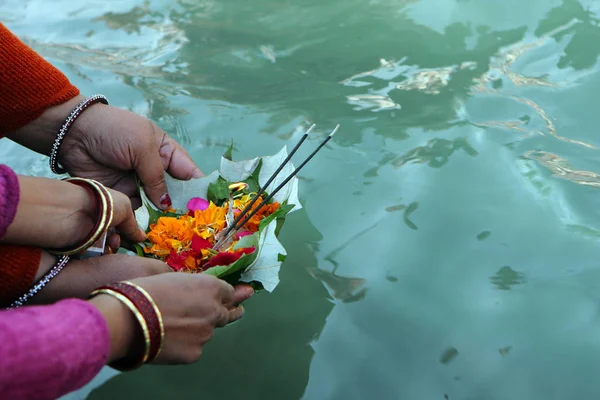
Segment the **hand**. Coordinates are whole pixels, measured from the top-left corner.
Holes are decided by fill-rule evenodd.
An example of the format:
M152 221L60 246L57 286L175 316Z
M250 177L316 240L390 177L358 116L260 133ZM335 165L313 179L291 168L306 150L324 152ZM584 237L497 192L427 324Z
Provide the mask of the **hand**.
M39 246L44 248L55 249L67 248L81 243L93 229L98 217L96 207L96 201L94 195L85 188L67 182L44 178L18 176L20 189L20 196L19 205L15 217L2 241L8 243ZM111 225L125 240L134 243L145 240L145 234L138 228L130 201L126 196L119 192L110 189L113 200L113 220ZM111 238L111 242L115 243L115 239Z
M125 110L101 104L95 104L83 112L77 119L63 140L58 156L58 161L71 175L94 179L129 196L136 209L141 203L135 176L137 174L150 200L159 208L164 209L171 207L164 176L165 171L177 179L187 180L202 177L202 172L196 166L187 152L175 141L148 119ZM31 149L44 154L48 154L59 129L73 108L83 100L83 95L47 110L41 117L24 127L7 135L11 139Z
M158 260L122 254L114 254L83 260L71 260L58 275L54 278L35 296L31 299L30 304L49 304L65 298L76 298L87 299L91 291L100 286L115 282L160 274L173 271L168 265ZM41 261L36 279L38 279L51 269L56 262L56 257L44 252Z
M164 342L161 352L154 362L158 364L188 364L196 361L201 357L204 345L212 338L215 328L224 326L241 318L244 311L240 303L252 296L253 290L249 285L239 285L234 288L227 283L212 276L203 274L187 274L175 272L146 278L137 279L132 281L142 287L150 294L162 313L165 330ZM139 325L129 310L117 300L107 295L99 295L90 300L102 313L105 317L111 333L111 351L108 364L127 356L143 343Z

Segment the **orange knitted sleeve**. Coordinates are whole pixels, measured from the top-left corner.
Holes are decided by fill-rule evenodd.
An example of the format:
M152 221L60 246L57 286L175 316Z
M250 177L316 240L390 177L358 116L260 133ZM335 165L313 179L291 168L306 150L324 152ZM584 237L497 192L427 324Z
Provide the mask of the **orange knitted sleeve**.
M39 265L41 258L41 249L35 247L11 245L6 245L2 244L0 247L0 307L7 307L13 301L26 292L33 284Z
M0 22L0 137L16 129L26 125L37 118L48 108L62 103L71 99L79 94L79 90L69 82L66 76L11 33L4 25Z

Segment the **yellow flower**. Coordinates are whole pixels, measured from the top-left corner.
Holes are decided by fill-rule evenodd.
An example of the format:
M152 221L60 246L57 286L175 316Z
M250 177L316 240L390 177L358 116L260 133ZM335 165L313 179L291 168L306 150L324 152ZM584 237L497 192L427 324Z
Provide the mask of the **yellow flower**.
M225 227L226 221L225 216L226 218L227 208L225 207L219 207L211 202L206 210L195 210L193 218L193 232L204 239L214 239L214 235Z

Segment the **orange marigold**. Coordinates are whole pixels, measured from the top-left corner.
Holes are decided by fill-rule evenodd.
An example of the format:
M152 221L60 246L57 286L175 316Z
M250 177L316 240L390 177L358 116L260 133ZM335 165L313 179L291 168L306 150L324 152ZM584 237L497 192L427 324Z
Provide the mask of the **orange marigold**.
M193 227L193 218L186 216L180 217L160 217L155 224L150 225L150 230L147 236L152 246L146 249L146 252L154 254L160 257L166 257L173 251L178 253L189 248L194 234Z
M225 217L228 210L224 207L219 207L210 201L209 207L204 210L198 210L194 211L193 220L193 230L196 234L204 239L214 239L214 235L225 227L226 221Z
M258 231L260 222L262 219L270 215L276 211L280 206L279 202L275 202L271 204L266 204L255 214L250 219L244 226L244 228L251 232L255 232ZM259 203L257 200L257 206ZM255 209L253 206L253 210Z

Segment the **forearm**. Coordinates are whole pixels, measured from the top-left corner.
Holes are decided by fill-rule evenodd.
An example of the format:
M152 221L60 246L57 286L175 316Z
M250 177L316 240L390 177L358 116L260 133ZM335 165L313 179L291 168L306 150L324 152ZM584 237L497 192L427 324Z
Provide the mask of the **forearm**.
M63 123L71 112L85 97L78 95L60 104L47 108L39 117L20 127L10 132L6 132L6 137L40 154L49 155L53 144ZM69 133L74 135L77 128L77 120Z
M67 102L79 94L79 90L71 84L64 75L9 31L4 25L0 23L0 137L11 133L10 138L26 144L35 143L19 136L17 130L37 119L49 108Z
M82 233L91 232L97 217L96 212L96 205L94 196L84 188L66 182L43 178L18 176L19 188L19 200L14 217L1 241L5 243L24 245L33 245L53 249L66 247L74 244L82 237Z
M80 300L66 300L50 306L36 307L29 307L8 311L0 311L0 391L3 397L12 399L45 398L57 398L84 385L92 379L109 360L110 344L110 335L109 327L102 313L93 304Z

